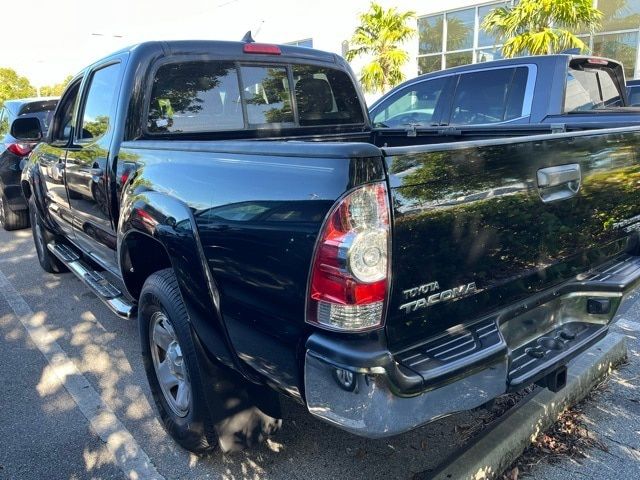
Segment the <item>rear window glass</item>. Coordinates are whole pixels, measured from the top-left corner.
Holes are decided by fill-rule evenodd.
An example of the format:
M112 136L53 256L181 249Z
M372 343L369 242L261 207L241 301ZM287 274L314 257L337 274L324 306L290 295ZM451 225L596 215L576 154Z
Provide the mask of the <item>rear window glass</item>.
M217 130L241 129L244 125L237 72L233 62L187 62L163 65L158 69L153 85L148 117L148 130L153 133L184 133Z
M266 67L242 66L241 71L244 87L243 96L246 107L248 124L252 126L259 126L272 123L293 123L294 120L288 76L286 68L278 67Z
M321 125L360 124L364 122L364 116L356 90L349 76L344 72L324 67L300 65L237 65L233 62L215 61L195 61L166 64L158 69L154 79L148 114L147 128L150 133L186 133L236 130L246 128L276 128Z
M567 74L564 108L565 106L565 112L578 112L595 110L611 107L622 106L622 99L611 74L606 69L578 69L570 68Z
M506 68L474 72L466 74L461 74L452 104L450 124L472 125L496 123L511 120L522 116L528 72L527 67Z
M338 70L316 66L302 65L293 65L292 70L295 86L295 95L298 111L300 126L364 123L364 119L360 101L352 81L346 73Z

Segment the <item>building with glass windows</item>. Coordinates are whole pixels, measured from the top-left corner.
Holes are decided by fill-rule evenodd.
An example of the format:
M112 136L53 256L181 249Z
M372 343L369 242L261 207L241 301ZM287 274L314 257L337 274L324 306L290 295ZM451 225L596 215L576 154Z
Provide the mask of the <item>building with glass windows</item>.
M513 0L506 2L485 2L454 9L420 15L417 20L418 34L418 50L416 58L417 73L426 73L445 68L497 59L501 57L500 41L483 31L480 26L485 16L494 8L513 4ZM640 36L640 0L594 0L594 5L603 12L602 29L594 34L587 32L576 32L590 48L593 54L612 58L623 62L627 79L640 77L638 57Z

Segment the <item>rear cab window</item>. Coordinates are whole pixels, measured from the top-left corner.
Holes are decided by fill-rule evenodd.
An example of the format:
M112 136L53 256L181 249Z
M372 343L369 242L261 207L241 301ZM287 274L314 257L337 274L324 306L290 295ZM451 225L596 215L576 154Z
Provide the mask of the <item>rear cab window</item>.
M249 129L272 129L277 130L300 127L352 125L364 124L365 120L360 101L352 81L346 73L340 70L321 66L292 64L258 64L213 60L181 61L177 59L159 67L154 76L147 116L147 131L151 134L205 133Z
M574 113L585 112L623 106L623 98L617 86L614 72L608 68L596 65L583 64L571 65L568 70L566 82L564 107L565 113Z

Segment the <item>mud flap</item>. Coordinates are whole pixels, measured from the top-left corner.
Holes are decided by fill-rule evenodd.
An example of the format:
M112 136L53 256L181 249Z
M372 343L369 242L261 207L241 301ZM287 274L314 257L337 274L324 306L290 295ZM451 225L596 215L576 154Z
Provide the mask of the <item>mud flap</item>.
M238 373L230 368L210 359L197 336L193 335L202 368L202 377L207 387L205 391L211 421L214 426L220 447L223 452L241 451L264 441L267 437L276 433L282 427L281 410L279 394L267 387L249 382Z

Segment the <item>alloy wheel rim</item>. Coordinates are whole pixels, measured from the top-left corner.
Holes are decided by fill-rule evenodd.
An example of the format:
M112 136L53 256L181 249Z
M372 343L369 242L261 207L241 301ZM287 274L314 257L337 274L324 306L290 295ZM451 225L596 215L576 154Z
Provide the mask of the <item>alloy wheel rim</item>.
M159 311L153 313L150 324L149 335L153 365L158 382L166 402L174 414L180 417L184 417L189 413L191 401L191 386L187 369L182 354L182 350L171 322L164 312Z

